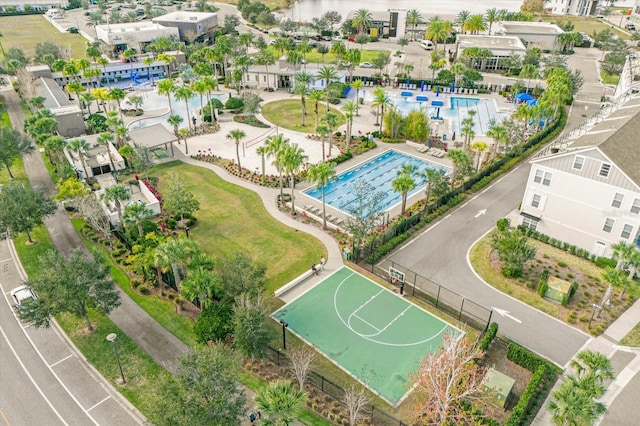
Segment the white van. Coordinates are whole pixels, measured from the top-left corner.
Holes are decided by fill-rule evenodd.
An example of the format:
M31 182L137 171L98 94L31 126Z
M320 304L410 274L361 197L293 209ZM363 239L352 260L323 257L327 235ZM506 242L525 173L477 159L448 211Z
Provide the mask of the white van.
M420 45L423 49L428 50L433 50L435 46L434 47L434 43L430 40L422 40L420 43Z

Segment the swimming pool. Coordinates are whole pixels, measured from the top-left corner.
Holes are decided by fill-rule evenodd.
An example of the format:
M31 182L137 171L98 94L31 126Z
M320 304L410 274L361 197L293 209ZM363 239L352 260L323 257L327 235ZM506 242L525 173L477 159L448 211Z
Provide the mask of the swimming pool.
M400 167L406 164L414 164L419 174L428 168L439 169L447 172L448 168L431 163L409 155L404 154L394 150L389 150L369 160L339 174L332 182L325 186L325 204L344 212L346 207L356 199L351 192L351 184L358 179L364 179L378 191L384 193L385 197L383 202L385 211L401 202L401 195L393 190L391 183L395 178ZM317 200L322 201L322 190L313 186L303 191L304 194ZM426 178L415 176L416 186L407 196L413 195L425 189Z

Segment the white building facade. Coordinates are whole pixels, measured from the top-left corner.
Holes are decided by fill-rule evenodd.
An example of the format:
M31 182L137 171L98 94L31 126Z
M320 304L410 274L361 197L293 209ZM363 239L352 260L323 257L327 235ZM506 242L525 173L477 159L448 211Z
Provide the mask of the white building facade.
M552 14L565 15L572 15L585 16L595 14L596 7L598 6L598 0L548 0L544 5L546 10Z

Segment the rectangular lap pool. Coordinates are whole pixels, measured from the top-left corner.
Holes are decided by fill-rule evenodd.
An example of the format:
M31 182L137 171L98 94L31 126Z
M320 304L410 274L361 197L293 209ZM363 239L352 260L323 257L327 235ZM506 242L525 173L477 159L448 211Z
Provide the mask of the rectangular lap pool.
M363 179L377 190L385 194L384 204L386 210L401 202L401 194L393 190L391 182L396 178L397 171L405 164L412 164L416 166L418 174L415 178L416 186L407 196L411 196L425 189L426 181L424 177L419 176L426 168L439 169L447 172L448 168L393 150L389 150L373 158L341 173L330 183L325 188L325 203L330 206L346 213L345 209L355 198L351 190L351 184L358 179ZM303 191L303 193L319 201L322 201L322 191L314 186Z

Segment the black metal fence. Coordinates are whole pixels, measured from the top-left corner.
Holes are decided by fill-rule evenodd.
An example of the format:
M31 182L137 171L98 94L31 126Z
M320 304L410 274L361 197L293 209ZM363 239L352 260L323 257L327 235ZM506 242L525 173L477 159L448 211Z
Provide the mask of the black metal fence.
M318 373L311 371L308 376L306 383L312 386L343 404L343 400L345 393L345 389ZM375 407L372 403L364 408L362 415L368 417L370 424L378 426L408 426L406 424L380 409ZM267 359L279 366L286 368L290 365L290 361L285 354L278 350L268 347L267 354Z
M398 288L402 287L403 292L411 295L422 301L430 304L451 316L481 331L486 331L490 323L492 315L492 310L484 307L434 282L395 262L387 259L377 264L374 269L374 273L385 280L389 280L389 267L393 268L398 271L404 273L404 284L397 280L395 284Z

